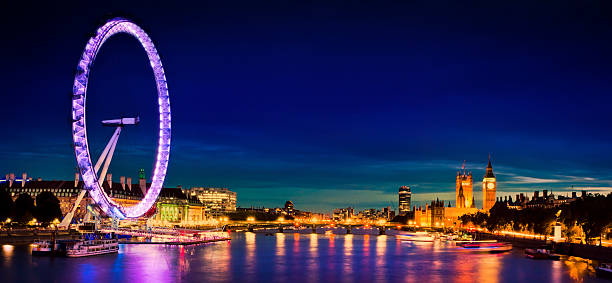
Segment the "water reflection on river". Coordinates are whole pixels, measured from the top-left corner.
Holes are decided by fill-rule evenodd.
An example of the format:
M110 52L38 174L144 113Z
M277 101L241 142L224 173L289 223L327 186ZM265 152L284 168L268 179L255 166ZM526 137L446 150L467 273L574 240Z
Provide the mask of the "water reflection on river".
M249 233L233 233L232 241L205 245L180 247L157 245L121 245L119 254L76 259L60 258L31 257L29 246L2 245L0 257L0 277L5 282L80 282L84 281L101 282L222 282L226 281L243 282L382 282L386 281L419 282L548 282L597 281L590 261L572 257L557 261L535 261L524 258L519 250L504 254L474 254L460 251L447 243L417 243L403 242L392 236L292 234L276 234L272 236Z

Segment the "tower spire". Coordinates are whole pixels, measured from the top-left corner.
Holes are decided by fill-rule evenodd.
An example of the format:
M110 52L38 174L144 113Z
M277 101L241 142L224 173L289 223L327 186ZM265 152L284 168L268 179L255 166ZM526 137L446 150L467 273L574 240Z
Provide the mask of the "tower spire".
M492 165L491 162L490 153L489 155L489 159L488 164L486 170L485 178L495 178L495 174L494 176Z
M491 155L489 152L489 158L485 174L483 180L483 210L489 210L494 206L496 197L496 179L493 170L491 162Z

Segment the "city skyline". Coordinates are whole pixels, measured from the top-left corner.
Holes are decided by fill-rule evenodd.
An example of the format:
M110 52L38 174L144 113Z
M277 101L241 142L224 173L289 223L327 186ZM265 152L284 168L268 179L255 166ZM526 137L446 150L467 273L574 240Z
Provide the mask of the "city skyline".
M166 185L228 187L237 192L239 205L281 206L287 199L295 202L296 206L321 211L351 205L361 208L383 207L396 202L398 186L409 185L414 193L413 202L454 198L454 175L465 159L475 178L474 194L477 206L481 206L480 180L484 174L488 153L492 154L500 195L546 189L561 193L570 189L609 192L612 187L612 134L608 130L608 118L610 63L610 20L598 13L599 6L586 7L578 13L573 5L555 7L554 13L528 13L510 5L492 4L441 7L411 4L371 10L366 4L347 7L315 7L289 3L281 8L247 3L242 10L220 4L208 4L196 7L145 8L135 4L104 4L106 9L83 9L79 7L53 7L31 11L22 6L2 20L11 44L0 46L5 68L0 72L5 80L4 102L8 106L1 121L10 137L0 147L0 172L26 173L45 179L69 179L75 171L69 129L69 94L74 70L86 36L109 11L123 11L152 32L167 70L174 114L172 155L166 181ZM153 142L138 138L151 136L155 128L154 91L144 53L127 37L119 36L103 48L90 87L90 122L140 113L143 124L124 133L110 173L135 177L140 167L150 175L153 158ZM112 132L91 127L92 146L99 151ZM533 11L547 11L547 5L529 4ZM418 14L437 15L426 20ZM162 14L169 20L155 21Z
M364 209L390 207L399 213L399 206L397 202L397 187L394 192L384 192L384 194L379 194L380 198L371 202L358 202L359 197L346 198L346 190L338 190L344 194L330 198L314 200L319 196L310 196L314 201L325 202L331 200L326 206L309 206L303 203L298 203L299 208L321 213L331 213L331 211L339 207L351 207L357 210ZM611 190L607 188L571 186L573 187L564 187L558 190L548 185L540 185L538 186L526 186L519 189L498 191L494 196L503 198L506 197L514 198L517 194L531 195L536 191L546 191L550 194L565 196L571 196L572 192L577 193L584 191L591 193L607 193ZM421 207L429 203L430 201L438 199L455 207L456 203L455 199L456 195L454 188L447 190L442 190L434 192L425 191L419 192L412 192L411 203L410 209ZM475 207L479 209L483 209L483 194L482 181L486 173L480 178L474 174L465 162L454 172L459 174L470 173L476 177L473 183L473 195ZM271 208L278 207L282 207L283 201L279 202L271 201L267 202L261 201L262 198L257 199L252 203L241 202L239 196L237 199L237 205L241 207L267 207ZM187 187L179 186L184 189L217 188L204 185ZM546 180L538 181L528 180L530 185L531 181L540 184L548 184L553 182ZM123 175L119 176L114 175L113 182L117 182L119 178L126 178ZM15 178L20 182L21 173L15 174ZM41 177L38 176L26 175L34 180ZM523 183L511 181L504 184L521 184ZM362 193L369 190L355 190L355 193ZM69 183L73 181L66 179L61 179L52 179L53 180L63 180ZM419 185L411 184L411 186L420 187ZM136 186L137 179L133 179ZM483 170L486 172L486 165ZM232 187L227 189L235 190ZM47 181L51 179L42 179ZM287 199L294 201L296 199ZM495 174L499 174L496 170Z
M612 16L612 3L603 1L378 1L374 2L250 1L69 1L3 3L3 42L0 46L2 89L0 171L0 278L7 282L57 281L62 282L412 282L596 282L612 277L612 135L608 105L612 105Z

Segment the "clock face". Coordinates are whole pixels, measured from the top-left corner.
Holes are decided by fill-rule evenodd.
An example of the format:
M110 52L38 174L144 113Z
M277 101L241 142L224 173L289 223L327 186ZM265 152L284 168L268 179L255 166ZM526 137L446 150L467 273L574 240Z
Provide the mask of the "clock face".
M488 183L487 186L488 189L492 189L495 188L495 184L493 183Z

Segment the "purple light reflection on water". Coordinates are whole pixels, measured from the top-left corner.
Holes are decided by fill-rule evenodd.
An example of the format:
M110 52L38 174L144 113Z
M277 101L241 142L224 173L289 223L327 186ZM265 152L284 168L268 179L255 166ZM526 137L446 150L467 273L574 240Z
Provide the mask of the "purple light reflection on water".
M86 281L101 282L290 282L516 282L571 282L575 280L590 282L598 281L584 263L575 259L558 261L536 261L525 258L520 250L504 254L477 254L460 251L443 243L418 244L406 242L398 243L393 236L372 236L366 237L359 235L336 236L326 235L288 235L268 236L250 233L232 233L233 241L206 245L180 247L156 245L121 245L119 254L76 259L60 258L30 257L29 246L15 246L12 251L0 254L0 277L5 282L25 281L32 282L52 281L65 283Z
M318 249L319 245L319 238L317 234L309 234L309 257L306 264L307 266L308 281L313 282L319 282L319 256L318 258L319 253Z
M375 266L377 267L375 270L377 280L385 279L386 274L390 271L386 269L386 265L385 261L386 259L385 255L387 251L387 243L389 240L387 236L383 235L375 237L376 243L376 251L375 258L376 262Z

